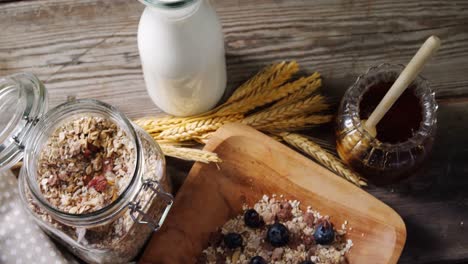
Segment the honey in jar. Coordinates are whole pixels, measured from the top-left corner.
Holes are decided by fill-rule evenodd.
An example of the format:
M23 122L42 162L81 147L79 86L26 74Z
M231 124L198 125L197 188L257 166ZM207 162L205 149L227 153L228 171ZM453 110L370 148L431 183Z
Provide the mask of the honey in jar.
M371 68L364 74L360 76L357 80L347 91L342 100L337 118L336 134L337 138L337 151L342 160L349 165L356 171L374 183L379 185L391 183L411 175L420 167L432 148L436 127L436 115L437 105L435 101L434 94L430 88L428 83L423 77L419 76L415 80L398 99L377 125L377 137L372 137L363 126L362 121L368 118L390 88L404 67L400 65L383 64Z
M377 132L376 138L382 142L394 144L406 141L413 136L415 132L419 129L422 119L422 109L420 101L415 92L415 85L407 88L404 92L376 126ZM359 105L359 115L362 121L368 119L371 114L393 84L393 82L380 82L370 86L363 95Z

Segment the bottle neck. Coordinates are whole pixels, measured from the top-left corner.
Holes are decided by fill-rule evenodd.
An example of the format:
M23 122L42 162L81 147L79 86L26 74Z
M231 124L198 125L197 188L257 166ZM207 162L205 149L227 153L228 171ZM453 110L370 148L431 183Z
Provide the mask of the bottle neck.
M169 19L177 20L189 17L195 13L199 8L201 4L205 0L181 0L177 1L177 0L173 1L165 0L141 0L139 1L145 4L150 11L156 13L160 16Z
M176 9L185 7L195 2L200 1L198 0L141 0L139 1L148 6L164 8L171 9Z

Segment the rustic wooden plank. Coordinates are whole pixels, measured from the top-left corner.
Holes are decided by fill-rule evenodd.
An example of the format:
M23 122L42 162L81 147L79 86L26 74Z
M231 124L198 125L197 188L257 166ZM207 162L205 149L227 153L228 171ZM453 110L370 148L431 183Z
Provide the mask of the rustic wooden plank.
M230 89L235 87L265 65L277 60L297 59L305 72L320 71L324 78L325 92L338 98L357 76L371 66L382 62L406 63L424 39L431 34L438 34L443 42L442 48L423 73L431 82L441 103L439 136L430 169L400 185L387 188L370 188L370 192L388 203L403 215L408 225L408 243L400 263L416 263L444 261L468 260L468 238L466 229L460 224L467 217L466 174L467 168L464 164L467 143L462 123L466 123L468 92L468 2L464 0L441 1L391 0L374 1L360 0L318 0L314 1L288 0L220 0L214 2L224 27ZM0 76L22 71L35 72L49 87L51 107L63 102L67 95L96 98L115 105L132 118L152 114L160 114L147 95L144 87L136 41L136 29L143 6L136 1L59 0L11 1L0 0ZM170 173L177 175L179 185L190 164L171 161Z
M416 175L402 183L384 188L372 188L370 192L390 205L402 216L407 226L408 238L406 247L400 263L424 263L442 261L464 263L460 260L468 261L468 198L467 194L468 186L468 164L466 160L468 153L468 138L466 134L466 125L468 121L468 102L442 104L438 112L439 128L431 157L424 168Z
M423 73L430 78L440 97L465 96L468 79L465 58L468 54L466 42L468 35L468 3L464 1L424 1L379 1L369 5L368 1L256 1L254 5L249 1L219 1L215 3L224 26L230 86L233 87L250 76L262 66L276 60L297 59L306 71L318 70L322 73L330 90L339 94L349 85L355 77L371 65L383 62L405 63L426 36L434 33L440 35L444 43L441 51ZM51 92L51 106L63 101L67 94L73 94L79 97L94 97L118 106L130 116L135 117L159 112L146 95L144 87L136 44L136 30L139 16L143 8L137 1L98 1L92 0L72 1L68 0L58 1L44 0L4 4L0 10L2 17L0 45L0 75L21 71L32 71L45 81Z

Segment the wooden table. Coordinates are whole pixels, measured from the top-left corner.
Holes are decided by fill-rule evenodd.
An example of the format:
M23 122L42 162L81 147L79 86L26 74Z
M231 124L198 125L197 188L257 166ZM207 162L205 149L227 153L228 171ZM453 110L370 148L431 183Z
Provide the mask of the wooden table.
M400 263L455 263L468 261L468 141L465 131L468 126L468 0L435 1L401 0L396 1L330 0L232 0L214 1L224 28L230 90L265 65L278 60L298 60L304 72L320 71L324 78L324 92L338 98L357 76L371 66L382 62L406 63L426 37L432 34L440 36L443 42L442 48L423 73L431 82L440 105L438 138L428 167L415 177L395 186L383 188L369 187L368 191L391 206L402 215L407 225L408 239ZM23 71L34 72L44 81L50 93L50 105L54 106L64 101L68 95L96 98L116 106L132 118L160 113L147 96L142 77L136 39L138 20L143 8L139 2L124 0L101 1L97 0L49 0L27 1L0 0L0 76ZM190 167L190 163L170 160L169 172L180 180Z

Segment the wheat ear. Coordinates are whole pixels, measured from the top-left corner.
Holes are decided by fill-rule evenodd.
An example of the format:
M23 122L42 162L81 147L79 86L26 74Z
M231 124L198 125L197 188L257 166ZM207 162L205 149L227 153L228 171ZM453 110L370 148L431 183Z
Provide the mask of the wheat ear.
M323 149L317 144L310 140L304 136L297 134L284 132L279 134L287 143L309 155L325 167L346 179L354 184L358 186L365 186L367 185L366 181L357 174L349 169L337 158Z
M267 67L259 73L242 85L235 91L227 101L226 104L229 104L235 101L239 101L240 100L258 93L266 89L273 89L281 85L288 80L299 70L299 66L296 61L287 62L283 62L271 65L272 66Z
M239 100L251 94L259 85L263 83L271 76L280 68L287 62L283 61L282 62L268 66L263 69L254 76L237 88L234 92L228 99L225 103L228 103Z
M333 116L329 115L311 115L309 116L303 115L299 116L295 116L284 120L275 121L265 125L257 126L253 126L257 129L268 132L277 132L292 131L300 129L303 129L307 127L312 127L321 124L327 123L332 120Z
M283 62L271 65L260 72L236 90L226 103L206 113L196 116L178 118L180 117L151 117L141 118L133 121L138 125L145 129L149 133L155 136L161 132L168 129L177 127L185 123L194 122L200 120L208 119L214 116L228 115L234 112L238 112L234 107L228 106L233 102L241 99L244 100L246 96L252 96L256 93L258 98L258 93L263 90L272 89L282 84L298 71L298 64L294 61L288 63L283 61ZM228 108L234 111L217 111L221 109ZM314 79L319 77L319 73L314 73Z
M150 131L157 132L182 123L188 119L189 118L167 117L144 117L146 118L142 118L134 120L134 123L145 129L146 131Z
M214 130L213 132L203 133L205 134L195 136L194 139L197 142L201 144L206 144L208 141L212 136L215 132Z
M300 100L302 100L308 97L314 93L321 87L322 83L321 79L319 78L321 74L315 73L309 77L312 79L315 77L315 78L312 82L302 89L278 101L273 105L273 107L277 107L288 104L296 102Z
M224 114L222 115L230 114L245 113L254 109L276 101L281 99L301 89L307 85L311 81L307 78L303 77L293 82L285 84L273 90L262 93L257 94L246 98L241 101L235 102L220 109L216 114Z
M225 124L235 122L241 120L243 117L243 115L238 114L236 115L222 116L218 116L207 119L198 120L193 122L185 123L183 125L179 126L163 131L158 135L156 137L157 140L164 140L181 141L192 140L198 135L216 130Z
M160 144L161 148L164 154L164 155L174 157L180 159L192 161L197 161L205 163L210 163L212 162L217 163L221 162L221 160L216 153L211 152L203 150L182 147L178 147L170 145Z
M134 123L145 129L149 133L158 133L165 130L178 126L182 125L182 124L199 120L207 119L213 116L207 112L200 115L187 117L175 117L171 116L159 117L147 117L134 120Z
M277 107L271 107L265 110L247 117L241 121L244 124L250 125L254 127L260 127L269 124L278 120L282 120L289 117L301 115L305 113L310 114L324 110L328 108L328 106L325 102L325 97L318 95L314 96L306 99L292 104L284 105Z

